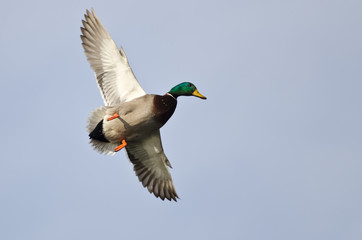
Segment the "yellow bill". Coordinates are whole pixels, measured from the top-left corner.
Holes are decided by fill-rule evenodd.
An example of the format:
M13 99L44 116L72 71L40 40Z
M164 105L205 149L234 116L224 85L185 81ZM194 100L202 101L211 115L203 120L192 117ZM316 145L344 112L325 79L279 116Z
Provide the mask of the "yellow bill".
M191 94L194 96L198 97L202 99L208 99L200 93L199 93L197 89L195 89L195 91Z

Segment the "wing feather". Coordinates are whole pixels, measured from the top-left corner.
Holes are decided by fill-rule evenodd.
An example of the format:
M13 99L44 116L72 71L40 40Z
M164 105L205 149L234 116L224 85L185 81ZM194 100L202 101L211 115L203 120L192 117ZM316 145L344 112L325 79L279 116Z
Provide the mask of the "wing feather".
M112 106L142 96L146 94L135 77L132 70L129 65L128 60L124 51L122 48L119 50L109 34L96 15L93 9L91 14L87 9L85 16L85 20L82 20L83 26L81 29L82 34L81 36L82 44L84 51L91 66L95 73L98 85L102 95L105 105Z
M134 142L127 142L126 150L130 160L133 163L135 172L143 186L147 188L149 192L154 194L156 197L160 197L163 201L165 199L177 201L178 196L175 190L172 180L171 176L167 167L168 160L163 150L159 130L156 130L148 136L140 141Z

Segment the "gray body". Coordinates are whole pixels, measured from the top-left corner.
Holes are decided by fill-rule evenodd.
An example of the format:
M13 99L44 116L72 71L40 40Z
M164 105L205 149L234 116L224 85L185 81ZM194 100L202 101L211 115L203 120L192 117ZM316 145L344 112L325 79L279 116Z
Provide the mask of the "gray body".
M122 140L131 141L136 141L140 139L145 135L147 135L151 132L160 128L162 125L154 120L155 115L152 110L153 108L153 101L154 95L146 95L135 99L129 102L125 102L115 106L110 106L106 108L105 114L103 118L103 131L104 135L108 141L112 143L119 144ZM112 120L108 121L107 119L112 116L115 112L119 114L119 118Z

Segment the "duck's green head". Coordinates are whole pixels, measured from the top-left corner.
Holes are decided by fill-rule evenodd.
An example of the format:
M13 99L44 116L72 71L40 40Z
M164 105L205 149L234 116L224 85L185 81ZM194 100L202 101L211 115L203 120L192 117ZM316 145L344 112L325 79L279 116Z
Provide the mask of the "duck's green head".
M189 82L184 82L182 83L177 85L171 89L168 93L175 97L176 98L179 96L194 96L198 97L202 99L206 99L206 97L199 93L195 85Z

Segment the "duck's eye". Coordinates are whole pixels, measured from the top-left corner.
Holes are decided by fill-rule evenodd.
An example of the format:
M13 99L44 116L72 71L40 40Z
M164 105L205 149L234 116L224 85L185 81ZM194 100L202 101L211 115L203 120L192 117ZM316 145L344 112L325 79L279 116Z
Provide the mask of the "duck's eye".
M193 86L189 83L188 86L189 87Z

